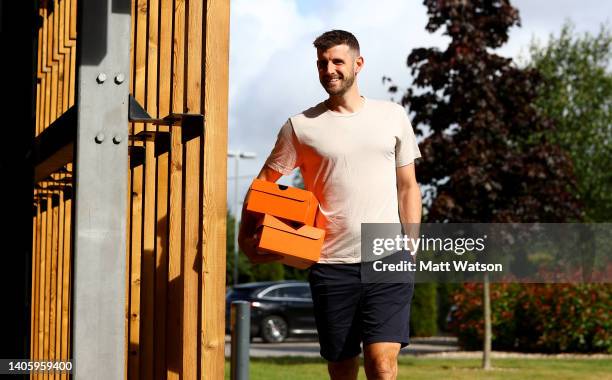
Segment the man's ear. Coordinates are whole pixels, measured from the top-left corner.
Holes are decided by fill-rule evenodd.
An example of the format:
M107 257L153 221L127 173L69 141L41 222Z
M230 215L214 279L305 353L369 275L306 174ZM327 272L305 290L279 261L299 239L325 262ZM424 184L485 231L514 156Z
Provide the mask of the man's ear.
M358 56L355 60L355 74L359 73L363 67L364 63L364 59L362 56Z

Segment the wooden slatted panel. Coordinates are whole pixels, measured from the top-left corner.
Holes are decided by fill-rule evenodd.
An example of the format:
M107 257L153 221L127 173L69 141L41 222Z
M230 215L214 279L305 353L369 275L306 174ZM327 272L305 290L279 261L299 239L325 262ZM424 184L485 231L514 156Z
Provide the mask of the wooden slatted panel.
M156 142L130 140L130 145L145 148L144 162L130 161L129 182L128 249L126 253L126 291L129 296L126 304L128 347L126 376L131 379L170 378L220 378L223 374L224 305L225 247L225 162L227 138L227 68L229 9L228 1L178 0L133 0L130 87L131 94L154 116L163 117L170 113L205 113L208 126L203 134L184 143L181 126L130 125L132 137L141 131L170 133L170 152L156 155ZM44 194L33 217L32 318L32 358L70 358L70 311L72 259L71 234L71 196L54 188L59 200L51 201L47 187L68 176L73 167L69 164L61 174L52 174L53 181L41 183L36 196ZM42 0L39 11L42 21L39 29L36 135L74 104L76 69L76 0Z
M71 219L72 215L70 173L73 165L69 164L37 184L34 193L34 203L36 211L33 217L31 331L31 358L43 360L67 360L72 356L70 350L70 319L72 255L71 238ZM37 34L36 102L35 136L37 136L74 104L76 68L76 8L77 0L41 0L37 13L40 18ZM33 374L30 378L53 379L69 379L68 374L45 373L47 374Z
M41 21L38 29L37 66L35 136L39 134L74 104L76 68L76 0L41 0L38 11Z
M216 122L206 133L215 143L208 144L203 135L185 142L180 126L144 126L144 131L170 132L170 152L155 156L155 142L131 140L133 145L146 147L144 161L131 169L131 197L129 266L130 353L128 363L130 379L166 378L170 379L221 378L224 372L224 322L225 268L224 255L219 255L225 248L225 164L227 137L227 69L229 6L226 2L172 0L133 0L132 52L132 93L151 115L162 118L170 113L205 113L205 101L213 110L213 118ZM217 51L203 50L204 39ZM131 132L133 137L142 130L135 124ZM204 68L209 71L212 80L205 82ZM210 93L206 99L204 88L208 88ZM214 165L203 158L209 156ZM211 172L210 180L205 174Z

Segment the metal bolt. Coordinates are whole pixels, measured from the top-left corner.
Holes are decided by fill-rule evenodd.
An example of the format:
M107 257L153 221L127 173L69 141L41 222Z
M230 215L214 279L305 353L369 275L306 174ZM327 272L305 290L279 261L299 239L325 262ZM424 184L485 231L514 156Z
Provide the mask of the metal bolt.
M115 135L113 138L113 142L116 144L120 144L122 140L122 137L119 135Z
M115 82L118 84L124 83L125 77L123 73L119 73L115 78Z
M104 134L100 132L95 137L95 139L96 143L100 144L104 141L105 137L105 135Z
M107 77L105 73L99 73L99 74L96 79L99 84L101 84L106 81Z

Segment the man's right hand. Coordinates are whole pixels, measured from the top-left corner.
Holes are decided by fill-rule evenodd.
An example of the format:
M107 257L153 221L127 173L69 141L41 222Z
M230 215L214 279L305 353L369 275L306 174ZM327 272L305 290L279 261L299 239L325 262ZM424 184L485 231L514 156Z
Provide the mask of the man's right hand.
M248 258L251 263L256 264L266 263L281 260L282 256L275 254L260 254L257 252L258 238L254 233L251 237L239 237L239 246Z

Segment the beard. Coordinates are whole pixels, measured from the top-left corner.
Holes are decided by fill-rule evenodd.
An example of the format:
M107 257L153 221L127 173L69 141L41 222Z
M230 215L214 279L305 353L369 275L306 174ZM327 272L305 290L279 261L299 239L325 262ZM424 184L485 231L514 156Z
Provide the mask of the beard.
M345 94L350 88L353 84L355 80L355 76L351 71L349 75L342 78L335 76L329 79L320 79L320 82L325 90L329 95L337 96L341 96ZM331 79L338 79L339 83L337 84L333 84L328 81Z

